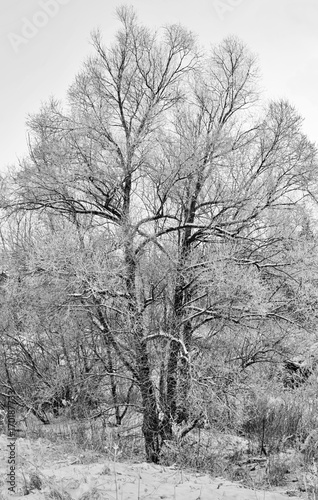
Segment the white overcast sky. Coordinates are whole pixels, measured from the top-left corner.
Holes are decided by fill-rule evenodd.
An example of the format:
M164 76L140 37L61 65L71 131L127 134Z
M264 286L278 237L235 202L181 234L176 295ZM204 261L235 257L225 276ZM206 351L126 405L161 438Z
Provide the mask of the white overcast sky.
M1 71L0 114L0 136L1 140L0 159L0 170L4 171L8 165L17 163L17 159L27 151L25 121L28 114L36 112L42 102L53 96L62 99L85 58L91 53L90 32L97 26L103 31L105 43L111 41L118 26L115 14L116 7L123 4L133 5L143 23L154 28L171 23L181 23L198 35L199 42L206 47L218 43L228 35L238 35L258 57L262 76L261 84L267 98L287 98L304 118L303 128L311 140L318 142L318 96L317 92L318 70L318 0L131 0L126 2L117 0L0 0ZM50 15L45 13L45 7L51 8Z

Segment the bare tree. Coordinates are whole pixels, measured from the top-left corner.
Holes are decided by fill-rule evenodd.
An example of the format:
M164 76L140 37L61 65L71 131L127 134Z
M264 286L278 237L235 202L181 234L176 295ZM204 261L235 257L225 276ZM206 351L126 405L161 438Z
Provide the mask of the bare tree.
M103 339L105 350L102 359L111 371L112 353L139 387L143 410L143 429L147 459L158 463L163 440L172 433L172 423L192 420L188 428L200 418L199 414L190 415L188 401L191 385L192 352L200 346L196 337L208 327L215 332L223 332L229 325L238 324L259 328L263 321L288 321L273 299L275 294L268 285L269 270L280 276L286 275L275 255L282 252L286 239L278 234L282 226L274 220L278 211L291 210L308 194L316 179L316 151L301 132L301 120L291 105L282 101L272 103L264 109L259 105L257 91L257 67L248 50L236 39L228 38L208 56L198 56L192 34L176 25L166 27L161 36L140 26L132 9L122 8L117 12L122 26L111 49L104 48L99 32L92 37L95 54L88 60L70 88L67 110L53 100L29 120L30 138L30 156L22 162L16 174L12 193L3 204L8 210L40 211L61 216L82 231L82 259L88 264L104 246L109 249L96 267L87 265L85 273L76 272L76 285L69 299L80 304ZM217 287L226 276L231 284L224 293ZM229 292L234 283L231 274L241 285ZM254 285L249 293L249 279Z

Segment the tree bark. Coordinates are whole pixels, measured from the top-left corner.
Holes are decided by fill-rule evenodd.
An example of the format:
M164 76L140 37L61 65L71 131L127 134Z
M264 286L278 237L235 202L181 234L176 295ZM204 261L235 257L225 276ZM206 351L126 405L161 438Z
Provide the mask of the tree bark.
M139 381L139 385L143 404L143 418L142 431L144 436L146 456L148 462L159 463L161 446L160 426L157 403L156 399L154 386L150 374L150 366L149 357L145 347L141 342L138 352Z
M138 301L136 289L136 262L133 248L132 239L128 239L125 249L126 274L126 285L129 296L129 310L132 323L136 353L136 360L138 375L138 383L141 395L143 407L143 418L142 431L144 436L146 457L148 462L159 463L159 456L161 447L160 434L160 426L157 402L153 383L151 379L151 375L150 362L146 345L144 341L144 331L142 318L142 314L138 309ZM126 233L129 234L129 227Z

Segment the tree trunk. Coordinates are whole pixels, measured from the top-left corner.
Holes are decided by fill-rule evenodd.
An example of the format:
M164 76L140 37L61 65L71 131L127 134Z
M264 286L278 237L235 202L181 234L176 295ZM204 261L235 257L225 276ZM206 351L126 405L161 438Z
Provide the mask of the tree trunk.
M117 390L117 384L116 379L114 374L114 370L112 358L111 351L109 344L109 343L105 338L105 342L107 354L107 367L109 374L113 404L115 409L115 413L116 425L121 425L121 420L119 404Z
M144 345L142 343L138 352L139 382L143 406L143 418L142 431L144 436L146 456L148 462L159 463L159 457L162 443L160 433L160 426L157 403L153 383L150 376L149 358Z
M180 342L171 341L170 346L167 370L167 417L180 423L184 420L187 420L186 416L187 412L187 400L190 384L190 380L189 365L185 359L180 359ZM188 323L182 327L182 320L184 313L183 307L188 298L188 294L184 290L184 279L175 290L174 306L175 322L174 331L178 333L178 339L182 340L187 350L191 348L191 324Z
M172 424L176 414L177 408L177 394L178 372L179 343L172 341L170 343L168 362L167 367L163 362L161 369L159 388L160 392L160 408L163 415L160 425L162 442L163 440L172 438Z
M190 391L191 385L191 375L189 361L184 355L180 357L178 369L178 401L176 417L177 423L188 422L190 414L189 409L190 409L188 396ZM191 349L192 333L192 327L190 322L186 322L183 327L183 342L188 353ZM185 300L187 301L188 297L186 296Z

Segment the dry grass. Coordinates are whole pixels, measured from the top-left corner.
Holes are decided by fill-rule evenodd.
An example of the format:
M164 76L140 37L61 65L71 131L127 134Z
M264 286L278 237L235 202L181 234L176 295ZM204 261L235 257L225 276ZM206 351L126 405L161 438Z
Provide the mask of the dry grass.
M318 431L314 429L318 424L318 404L316 388L310 386L292 391L273 391L257 388L249 393L249 397L239 400L240 407L238 413L242 415L242 421L237 423L237 429L245 432L245 438L235 436L235 430L223 434L215 429L195 429L182 440L178 439L166 442L162 450L161 463L168 466L173 465L184 471L188 470L203 471L215 476L222 476L254 489L261 488L267 489L283 486L292 491L303 490L309 500L318 500L318 478L316 465L318 458ZM93 453L100 453L114 465L118 462L145 460L140 415L131 415L121 427L110 426L102 418L77 421L57 420L53 425L45 426L33 421L28 427L28 435L34 438L46 438L59 445L63 444L76 455L76 464L90 463L94 461ZM46 498L69 499L68 493L47 483L40 477L29 477L26 487L26 493L39 488L46 483ZM102 498L98 490L93 488L83 494L81 500L97 499ZM106 475L113 474L107 464L102 472ZM115 466L115 483L117 478Z
M303 483L303 490L305 490L307 497L308 500L318 500L318 475L317 464L314 460L313 463L309 466L307 470L303 475L302 479Z
M115 446L118 450L117 455L118 460L144 459L143 439L141 431L140 415L132 415L121 427L109 426L102 418L94 419L89 419L74 421L60 419L49 425L43 425L33 420L28 426L28 436L34 439L41 438L45 438L57 443L68 441L72 446L97 453L101 453L111 457Z
M45 493L45 499L52 500L72 500L72 497L65 491L61 489L56 488L52 488L48 493Z

